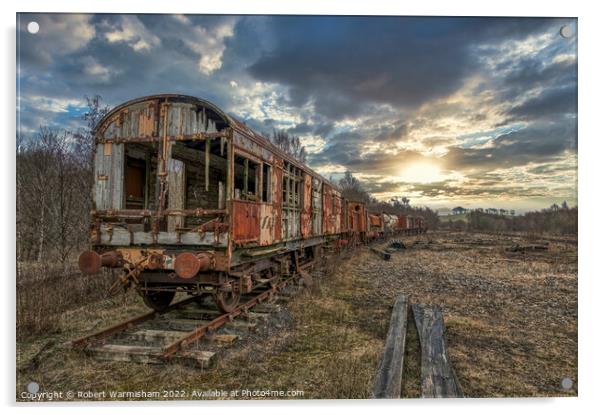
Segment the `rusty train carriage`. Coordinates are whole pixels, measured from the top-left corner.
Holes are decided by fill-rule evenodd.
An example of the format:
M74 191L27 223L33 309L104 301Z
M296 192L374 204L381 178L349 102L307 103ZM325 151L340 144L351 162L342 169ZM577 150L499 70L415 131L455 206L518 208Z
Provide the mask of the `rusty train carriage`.
M369 227L372 234L384 234L386 226L383 218L378 224L369 219L364 203L344 200L336 187L304 165L291 158L262 137L209 102L189 96L171 94L150 96L129 101L115 108L101 120L95 132L96 141L91 240L93 249L82 254L78 263L83 272L94 273L102 266L123 268L124 274L115 284L134 285L151 308L160 309L168 306L178 289L193 295L212 292L220 309L227 311L236 307L241 294L250 291L256 284L274 284L283 276L301 273L311 263L319 246L334 240L363 240Z

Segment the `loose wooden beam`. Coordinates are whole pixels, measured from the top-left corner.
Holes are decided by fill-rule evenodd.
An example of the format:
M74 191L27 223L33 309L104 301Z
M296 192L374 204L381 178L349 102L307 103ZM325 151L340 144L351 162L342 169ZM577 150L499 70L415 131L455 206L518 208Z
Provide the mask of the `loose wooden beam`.
M442 313L440 307L433 305L426 305L414 304L412 308L417 329L421 345L421 362L422 398L443 398L464 397L449 358L445 336L445 331Z
M382 358L379 369L374 382L373 394L375 398L384 399L400 398L401 392L401 386L407 324L407 315L408 303L407 296L402 294L397 297L392 312L389 329Z

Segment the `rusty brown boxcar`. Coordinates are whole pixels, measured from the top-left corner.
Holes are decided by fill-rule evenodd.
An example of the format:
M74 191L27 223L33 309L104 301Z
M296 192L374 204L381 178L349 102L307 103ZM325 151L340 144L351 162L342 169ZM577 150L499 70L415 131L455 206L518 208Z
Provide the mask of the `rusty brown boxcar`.
M165 94L134 99L116 107L100 121L95 131L93 206L90 236L92 249L80 255L79 264L82 272L95 273L103 266L124 269L117 285L133 285L143 297L148 306L159 310L168 306L177 290L196 295L211 293L222 310L227 311L236 307L241 295L261 284L272 284L285 276L301 272L311 264L321 245L332 241L358 237L366 231L366 213L364 204L345 201L336 186L274 146L266 139L206 100L184 95Z
M367 212L368 219L367 224L366 238L369 240L373 240L378 238L384 236L385 230L385 223L384 214L381 213Z

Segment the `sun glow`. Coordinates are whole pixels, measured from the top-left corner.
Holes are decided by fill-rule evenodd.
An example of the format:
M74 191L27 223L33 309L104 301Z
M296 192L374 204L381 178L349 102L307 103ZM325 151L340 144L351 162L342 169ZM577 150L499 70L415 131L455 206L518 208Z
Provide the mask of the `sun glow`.
M431 183L445 180L447 177L443 174L438 166L434 164L423 162L418 163L413 163L405 167L400 174L400 178L403 182L412 183Z

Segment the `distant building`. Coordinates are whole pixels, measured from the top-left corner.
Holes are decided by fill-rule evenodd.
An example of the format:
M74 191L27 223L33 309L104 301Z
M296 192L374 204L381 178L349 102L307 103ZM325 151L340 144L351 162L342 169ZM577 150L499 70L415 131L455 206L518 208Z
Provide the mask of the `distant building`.
M455 214L463 214L467 212L468 210L462 207L459 206L454 208L453 207L452 212Z

